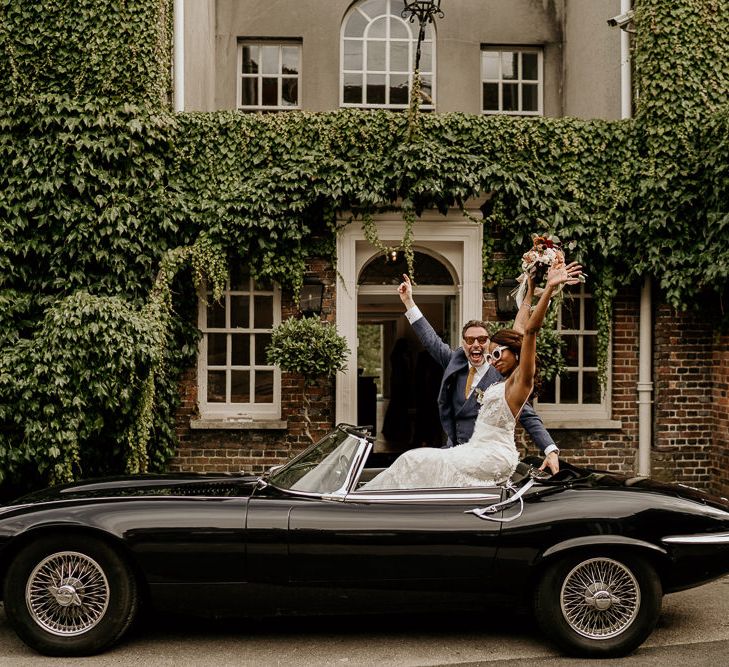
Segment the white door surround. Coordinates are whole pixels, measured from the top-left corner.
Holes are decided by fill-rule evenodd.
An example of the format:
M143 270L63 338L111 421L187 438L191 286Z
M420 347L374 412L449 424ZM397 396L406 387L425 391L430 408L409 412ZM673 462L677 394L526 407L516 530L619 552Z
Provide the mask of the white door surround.
M459 322L482 318L482 257L483 225L468 218L458 209L451 209L445 216L436 211L425 211L415 223L413 245L431 251L449 265L455 274L459 298ZM378 251L366 240L361 221L354 221L345 225L350 218L341 214L338 220L344 227L337 238L337 269L336 312L337 330L347 341L350 351L346 371L336 374L336 423L357 424L357 283L361 270ZM374 216L379 238L386 246L398 246L404 237L405 225L399 212L393 211ZM479 221L482 217L480 209L484 198L467 201L466 210Z

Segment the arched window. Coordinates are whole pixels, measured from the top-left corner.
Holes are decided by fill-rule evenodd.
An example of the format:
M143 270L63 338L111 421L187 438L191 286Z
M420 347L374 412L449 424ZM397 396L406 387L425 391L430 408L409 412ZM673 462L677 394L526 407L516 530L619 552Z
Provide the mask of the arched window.
M403 0L357 0L350 9L343 21L341 35L341 70L340 103L345 107L400 109L407 108L417 45L418 25L402 18L401 13L404 7ZM422 44L420 66L422 86L422 109L434 109L435 69L435 46L433 26L428 23Z

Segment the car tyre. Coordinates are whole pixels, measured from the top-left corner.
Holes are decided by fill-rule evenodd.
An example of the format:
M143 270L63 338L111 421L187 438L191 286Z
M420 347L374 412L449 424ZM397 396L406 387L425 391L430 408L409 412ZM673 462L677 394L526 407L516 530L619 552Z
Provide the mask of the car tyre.
M619 657L632 652L650 635L659 617L662 598L662 587L653 567L640 557L632 555L590 555L582 554L565 557L549 565L537 587L535 597L535 614L541 629L559 647L568 654L593 658Z
M4 585L5 610L9 623L24 642L42 654L54 656L84 656L100 652L119 639L130 626L138 606L137 584L125 560L111 547L103 541L85 535L65 536L44 536L29 544L16 555L8 569Z

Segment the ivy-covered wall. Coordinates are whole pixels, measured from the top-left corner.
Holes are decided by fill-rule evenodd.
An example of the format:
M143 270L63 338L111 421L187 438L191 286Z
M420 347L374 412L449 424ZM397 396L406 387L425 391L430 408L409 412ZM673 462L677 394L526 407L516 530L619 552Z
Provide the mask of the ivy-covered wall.
M332 257L337 209L365 215L401 200L407 217L431 206L443 210L481 192L493 192L485 218L487 241L496 230L508 257L518 258L532 231L549 231L577 242L577 251L605 305L617 287L645 274L653 277L667 303L682 310L701 300L716 314L727 304L729 195L729 113L727 109L729 0L639 0L636 4L635 68L638 102L635 120L618 122L423 114L414 127L406 115L352 111L247 115L235 112L172 114L169 108L170 0L85 0L81 2L0 0L0 479L56 479L119 470L138 458L140 420L150 430L150 466L160 468L174 451L173 414L177 404L176 377L194 358L197 335L191 326L195 298L189 269L178 272L168 345L160 340L159 319L148 315L160 261L171 249L191 246L203 235L208 253L197 254L197 272L215 268L215 248L230 257L250 261L252 270L296 289L310 257ZM486 283L514 270L513 262L497 266L485 264ZM140 403L151 380L156 388L150 412Z

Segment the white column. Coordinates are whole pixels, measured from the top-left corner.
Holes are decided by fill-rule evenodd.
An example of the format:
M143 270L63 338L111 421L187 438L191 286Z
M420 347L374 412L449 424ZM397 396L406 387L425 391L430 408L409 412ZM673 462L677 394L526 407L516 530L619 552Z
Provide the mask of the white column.
M173 73L174 77L173 84L174 110L177 112L184 111L185 106L184 89L184 0L174 0L173 21Z

